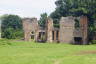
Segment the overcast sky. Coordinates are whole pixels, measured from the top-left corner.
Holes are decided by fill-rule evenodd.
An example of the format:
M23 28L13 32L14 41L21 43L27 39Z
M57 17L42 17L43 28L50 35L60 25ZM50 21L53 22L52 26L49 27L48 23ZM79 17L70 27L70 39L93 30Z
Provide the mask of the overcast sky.
M53 11L54 11L56 6L55 6L54 2L57 0L0 0L0 15L7 14L14 14L18 15L22 17L35 17L39 18L41 13L47 12L48 14L48 15Z

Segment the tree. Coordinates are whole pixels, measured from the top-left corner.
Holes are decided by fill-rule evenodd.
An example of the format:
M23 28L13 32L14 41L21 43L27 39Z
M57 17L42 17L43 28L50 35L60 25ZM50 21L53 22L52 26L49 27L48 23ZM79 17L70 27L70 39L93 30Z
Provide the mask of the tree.
M88 26L89 32L89 36L92 36L91 39L93 37L93 33L95 29L94 28L95 24L94 25L94 20L96 17L96 0L58 0L55 2L56 6L57 6L55 11L50 14L52 15L50 15L53 19L55 24L58 24L61 17L64 16L64 17L69 16L83 16L81 15L87 16L89 21L88 25L90 26Z
M45 25L47 17L47 13L43 13L43 15L42 13L39 21L39 25L42 27L45 27Z
M1 20L2 20L1 30L2 29L2 38L8 38L8 39L16 38L19 37L20 35L19 36L16 36L16 34L15 33L18 32L19 35L19 32L18 31L22 31L23 34L23 31L22 31L22 22L21 22L21 18L18 16L17 15L4 15L1 17ZM21 35L22 35L22 34Z
M71 16L69 15L74 16L79 16L84 15L88 17L90 21L91 20L94 19L95 15L96 17L96 0L57 0L55 3L57 7L56 8L56 9L50 16L54 19L54 23L58 23L59 22L55 20L59 20L62 16ZM90 24L91 24L91 23L90 22Z

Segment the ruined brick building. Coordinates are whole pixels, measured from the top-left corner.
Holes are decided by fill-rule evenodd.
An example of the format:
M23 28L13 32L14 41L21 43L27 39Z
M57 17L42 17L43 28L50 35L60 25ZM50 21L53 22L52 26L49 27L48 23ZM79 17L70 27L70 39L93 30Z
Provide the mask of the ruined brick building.
M78 17L74 17L68 16L70 17L62 17L60 20L60 24L59 22L60 28L55 28L53 25L53 20L50 18L49 17L46 21L45 28L40 27L38 23L38 20L35 18L25 18L21 21L23 21L24 37L25 41L32 41L30 40L34 39L34 41L41 42L51 42L49 43L55 42L64 43L79 44L87 44L88 42L88 27L87 29L88 25L88 22L87 17L83 16L76 18ZM77 19L79 22L79 27L76 28L75 26L76 22Z

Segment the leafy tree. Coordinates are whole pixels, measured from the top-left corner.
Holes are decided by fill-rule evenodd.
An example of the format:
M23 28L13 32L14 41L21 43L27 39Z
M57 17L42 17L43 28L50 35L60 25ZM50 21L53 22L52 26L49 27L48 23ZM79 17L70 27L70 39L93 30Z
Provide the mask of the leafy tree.
M53 19L55 24L58 24L61 17L64 16L64 17L69 16L82 16L83 15L88 17L89 23L89 27L88 25L89 29L89 36L93 36L93 33L95 29L94 28L95 24L94 26L94 20L96 17L96 0L58 0L55 2L56 6L57 6L55 11L50 14L52 15L50 15Z
M8 38L9 39L17 38L18 36L17 37L15 33L18 32L18 34L20 33L18 31L20 31L21 32L22 29L22 22L21 22L21 18L19 16L16 15L4 15L1 17L1 20L2 20L2 26L1 26L1 29L2 29L2 36L3 38ZM23 31L22 32L23 33ZM22 35L22 34L21 34ZM20 36L20 35L19 35Z
M43 15L42 13L39 21L39 25L42 27L45 27L45 25L47 17L47 13L43 13Z
M63 16L71 16L69 15L74 16L79 16L84 15L88 17L90 21L91 20L94 19L96 16L96 7L95 3L96 5L96 0L57 0L55 3L57 7L56 8L56 9L50 16L54 19L54 23L58 23L58 20ZM91 23L90 22L90 24L91 24Z

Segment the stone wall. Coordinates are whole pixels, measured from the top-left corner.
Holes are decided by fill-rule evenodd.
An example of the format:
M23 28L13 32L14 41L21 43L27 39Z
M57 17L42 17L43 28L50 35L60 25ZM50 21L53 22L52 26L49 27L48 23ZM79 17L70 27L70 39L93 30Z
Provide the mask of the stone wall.
M25 18L22 20L23 24L24 36L25 41L31 41L31 37L33 31L34 34L34 40L36 41L37 40L38 32L38 22L36 18Z
M80 27L82 36L82 40L83 44L88 44L88 20L86 16L81 16L80 19Z
M61 43L74 43L74 33L75 27L74 26L75 22L73 17L62 17L60 21L60 38L59 38Z
M81 41L83 44L87 44L88 42L88 20L86 16L82 16L79 18L80 26L77 30L75 27L75 17L70 16L68 17L62 17L60 21L60 28L57 29L53 27L53 20L51 18L47 18L46 25L44 30L41 30L40 25L39 27L38 22L36 18L25 18L21 21L23 21L24 37L25 41L31 41L31 35L34 35L34 40L37 41L38 41L39 38L37 38L41 35L41 37L44 35L42 35L44 32L45 37L44 42L46 40L48 42L52 42L50 43L54 42L67 43L75 43L74 37L75 38L81 38L80 42L78 40L77 44L79 42L81 45ZM39 33L43 33L41 34ZM32 34L33 33L35 34Z
M53 24L53 20L50 18L48 18L46 22L46 34L47 42L52 42L53 40L52 41L52 36Z

